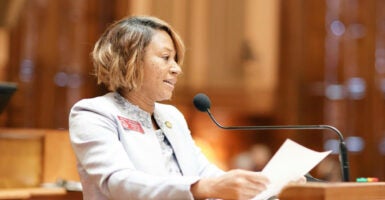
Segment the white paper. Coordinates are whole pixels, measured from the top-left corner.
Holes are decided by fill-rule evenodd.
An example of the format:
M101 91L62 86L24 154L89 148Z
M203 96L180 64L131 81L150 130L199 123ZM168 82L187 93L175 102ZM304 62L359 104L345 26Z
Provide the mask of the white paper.
M269 178L270 183L267 187L267 189L252 199L257 200L265 200L273 196L278 195L284 186L290 182L297 180L306 174L328 155L332 151L321 152L317 152L307 148L289 139L287 139L284 143L267 164L264 168L261 173Z

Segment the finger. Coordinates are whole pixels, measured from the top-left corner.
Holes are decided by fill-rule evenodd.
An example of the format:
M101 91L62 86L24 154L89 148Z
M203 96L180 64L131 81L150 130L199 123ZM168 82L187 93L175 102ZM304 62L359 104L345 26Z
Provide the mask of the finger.
M299 178L296 182L297 183L306 183L306 178L303 176Z
M303 176L295 180L289 182L289 183L294 184L299 184L306 183L306 178Z
M247 183L245 187L249 190L259 193L262 191L266 190L269 183L270 182L267 177L259 173L257 174L253 174L252 176L248 176L247 179L248 185Z
M247 199L253 198L254 197L266 190L266 186L259 184L249 184L243 188L243 190L242 194L246 197L248 197Z
M259 183L264 185L268 185L270 182L268 178L264 175L259 172L253 172L255 173L251 176L250 177L252 182Z

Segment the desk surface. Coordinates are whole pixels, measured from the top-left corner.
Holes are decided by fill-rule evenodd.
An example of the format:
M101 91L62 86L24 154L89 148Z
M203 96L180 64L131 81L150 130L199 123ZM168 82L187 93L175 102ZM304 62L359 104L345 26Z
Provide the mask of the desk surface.
M11 188L9 189L0 189L0 199L10 199L8 200L15 199L69 199L82 199L82 195L81 192L69 192L67 191L63 188Z
M317 183L295 184L284 187L279 196L279 200L306 200L310 199L315 200L343 200L347 199L352 200L372 200L385 199L385 182L370 182L366 183L346 182L340 182L336 183Z

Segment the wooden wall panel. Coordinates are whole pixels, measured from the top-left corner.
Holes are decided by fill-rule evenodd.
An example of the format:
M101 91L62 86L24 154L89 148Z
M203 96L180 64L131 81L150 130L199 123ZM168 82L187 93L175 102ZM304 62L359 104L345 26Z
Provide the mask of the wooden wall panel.
M286 1L282 5L282 14L281 45L283 54L281 58L280 77L280 86L284 99L278 103L278 108L283 108L284 114L280 118L283 123L292 122L302 124L314 124L325 123L335 126L342 131L348 144L351 169L351 181L360 176L374 176L383 178L383 156L380 152L381 146L384 136L382 126L384 118L382 109L384 105L383 96L379 95L382 91L377 87L381 76L376 70L375 57L379 51L375 49L377 45L382 52L383 39L378 40L376 35L381 34L382 26L374 23L383 23L378 7L381 1L351 1L347 0L329 1L300 1ZM336 139L335 135L324 132L322 137L314 135L310 137L297 135L298 139L316 149L322 149L329 139ZM365 145L360 149L361 144ZM285 88L289 89L285 92Z
M10 79L18 84L19 88L12 99L9 111L10 115L6 126L42 128L67 128L69 110L73 104L81 98L94 96L105 90L95 85L95 78L91 77L92 67L89 55L96 40L110 23L115 19L115 8L111 1L92 1L88 0L58 1L38 1L32 0L26 2L25 10L20 17L19 23L11 31L10 62L8 68L10 72Z

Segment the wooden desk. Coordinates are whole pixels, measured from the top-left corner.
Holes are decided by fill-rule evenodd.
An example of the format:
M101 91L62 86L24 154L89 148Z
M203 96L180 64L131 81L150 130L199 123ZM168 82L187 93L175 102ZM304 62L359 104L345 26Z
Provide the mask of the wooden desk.
M0 189L0 199L5 200L5 199L12 200L20 200L24 199L33 200L82 200L82 193L79 191L67 191L63 188L21 188L17 189Z
M76 164L76 158L71 146L69 136L68 130L38 129L22 129L0 128L0 189L11 188L24 188L39 187L44 183L54 183L61 179L71 181L80 181L77 171ZM7 163L7 165L2 165L2 163Z
M366 183L346 182L342 182L340 183L308 183L304 184L292 185L285 187L281 192L279 196L279 200L344 200L376 200L385 199L385 182L370 182Z

